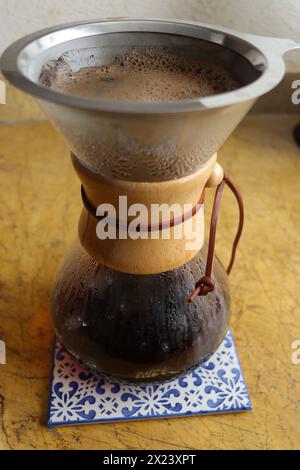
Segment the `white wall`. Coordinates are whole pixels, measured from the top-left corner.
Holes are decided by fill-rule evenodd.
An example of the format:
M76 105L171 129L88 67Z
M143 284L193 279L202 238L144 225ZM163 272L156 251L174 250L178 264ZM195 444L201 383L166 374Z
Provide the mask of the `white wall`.
M26 34L51 25L83 19L119 16L144 17L169 17L214 23L253 33L273 36L290 37L300 42L300 0L0 0L0 53L13 41ZM300 51L291 52L287 60L290 69L300 69Z

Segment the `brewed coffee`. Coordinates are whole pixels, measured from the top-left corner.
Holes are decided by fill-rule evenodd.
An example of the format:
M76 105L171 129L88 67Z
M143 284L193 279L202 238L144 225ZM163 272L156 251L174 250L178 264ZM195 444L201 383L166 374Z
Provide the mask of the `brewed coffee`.
M66 73L66 67L63 59L57 60L57 67L49 70L55 70L55 76L52 74L50 83L46 68L41 76L41 82L45 84L49 81L51 89L74 95L96 97L121 101L128 101L151 102L181 100L207 96L225 92L236 89L239 85L230 72L222 64L210 63L201 59L197 60L174 55L156 52L151 50L138 51L134 49L129 53L116 56L111 63L92 67L84 67L74 72L70 70Z
M214 267L215 290L207 297L197 297L193 303L187 303L187 296L194 288L195 282L204 272L207 246L190 262L171 271L153 275L133 275L116 271L99 264L85 253L82 247L76 246L65 263L57 279L53 299L53 318L58 338L70 352L96 372L104 372L109 375L139 381L148 381L169 378L195 366L204 361L221 342L229 326L230 315L228 286L226 274L220 262L216 259Z

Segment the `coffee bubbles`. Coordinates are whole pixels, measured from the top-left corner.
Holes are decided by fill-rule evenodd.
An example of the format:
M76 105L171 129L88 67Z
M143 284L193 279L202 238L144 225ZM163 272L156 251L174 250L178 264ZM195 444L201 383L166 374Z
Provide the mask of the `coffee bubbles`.
M149 48L141 51L134 49L128 53L115 56L110 63L97 66L84 67L76 71L68 70L62 57L51 66L51 81L45 70L41 77L41 81L44 85L49 86L54 90L73 95L94 97L119 101L144 102L154 102L192 99L230 91L240 86L227 69L221 64L211 63L203 59L193 59L161 52L157 52Z

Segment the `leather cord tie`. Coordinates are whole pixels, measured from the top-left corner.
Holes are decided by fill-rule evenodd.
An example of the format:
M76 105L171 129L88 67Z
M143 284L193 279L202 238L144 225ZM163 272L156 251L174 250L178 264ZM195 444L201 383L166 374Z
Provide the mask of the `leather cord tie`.
M216 191L213 206L210 228L208 251L206 264L205 275L196 283L194 291L189 296L187 300L189 302L194 301L197 296L205 296L214 290L215 284L212 275L212 271L214 255L216 233L219 211L222 193L226 184L229 187L235 196L239 207L239 224L235 239L233 244L230 261L226 271L229 276L234 263L237 247L242 233L244 222L244 209L242 197L240 192L228 175L224 173L224 178L217 188Z
M150 233L156 231L161 231L167 228L171 228L176 226L185 222L196 215L204 202L204 191L203 191L196 205L188 212L170 220L156 224L141 225L139 224L137 228L139 232L146 232ZM99 221L101 221L105 216L96 216L97 208L90 202L87 196L83 184L81 187L81 195L84 206L90 215ZM116 221L116 226L117 230L122 225L118 218ZM127 228L128 228L129 223L128 221Z

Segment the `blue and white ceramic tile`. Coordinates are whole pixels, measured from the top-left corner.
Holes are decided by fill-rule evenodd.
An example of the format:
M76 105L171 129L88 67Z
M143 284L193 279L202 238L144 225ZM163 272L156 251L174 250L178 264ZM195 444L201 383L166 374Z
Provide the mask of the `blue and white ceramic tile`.
M235 347L231 331L226 337L218 349L203 365L181 377L161 384L135 385L114 382L91 373L82 366L64 350L58 341L56 342L49 408L48 425L63 425L159 418L243 411L251 409L251 403Z

